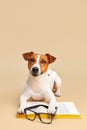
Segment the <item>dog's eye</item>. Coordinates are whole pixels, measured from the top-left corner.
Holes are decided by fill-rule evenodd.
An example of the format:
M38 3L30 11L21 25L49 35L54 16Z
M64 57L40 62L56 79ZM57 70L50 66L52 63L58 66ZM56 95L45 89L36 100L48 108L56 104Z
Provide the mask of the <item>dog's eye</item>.
M46 60L41 60L42 65L43 64L46 64Z
M30 58L30 62L35 62L35 60L32 56L32 58Z

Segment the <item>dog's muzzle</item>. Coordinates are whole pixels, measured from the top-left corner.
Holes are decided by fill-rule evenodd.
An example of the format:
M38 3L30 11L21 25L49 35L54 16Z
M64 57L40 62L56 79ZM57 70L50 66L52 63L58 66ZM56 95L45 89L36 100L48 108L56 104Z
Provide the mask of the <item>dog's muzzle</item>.
M36 77L37 76L39 75L39 68L37 67L33 67L31 73L32 75Z

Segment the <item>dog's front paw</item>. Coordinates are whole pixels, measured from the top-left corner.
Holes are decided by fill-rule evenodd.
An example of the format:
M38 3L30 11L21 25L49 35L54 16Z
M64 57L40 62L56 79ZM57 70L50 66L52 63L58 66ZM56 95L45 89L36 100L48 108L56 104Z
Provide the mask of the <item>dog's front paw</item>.
M55 112L55 106L49 106L48 109L48 113L50 114L54 114Z
M19 107L17 111L18 114L24 113L24 107Z

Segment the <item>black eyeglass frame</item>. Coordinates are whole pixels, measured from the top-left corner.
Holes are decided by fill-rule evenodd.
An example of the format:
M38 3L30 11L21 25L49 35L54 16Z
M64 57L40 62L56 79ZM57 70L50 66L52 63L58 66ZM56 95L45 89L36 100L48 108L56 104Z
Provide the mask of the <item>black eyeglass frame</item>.
M47 107L49 106L45 105L40 104L42 105L37 105L25 108L24 111L24 113L27 119L33 121L37 118L35 117L38 116L40 121L45 124L51 124L53 120L53 118L55 115L57 111L57 107L55 107L55 112L53 114L47 113L38 113L32 110L32 109L37 108L41 106L46 108L47 109L49 108ZM41 118L40 114L46 114L51 117L51 121L49 122L44 122ZM28 110L34 113L35 115L36 116L32 119L28 118L26 112Z

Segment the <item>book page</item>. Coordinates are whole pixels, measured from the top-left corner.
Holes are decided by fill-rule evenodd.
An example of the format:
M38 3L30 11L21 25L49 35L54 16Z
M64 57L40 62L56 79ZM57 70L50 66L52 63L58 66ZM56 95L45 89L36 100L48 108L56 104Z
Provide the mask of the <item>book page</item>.
M76 114L74 115L78 114L79 114L79 113L75 106L73 102L59 102L57 103L58 111L57 109L57 114Z
M73 102L57 102L56 105L58 107L57 112L57 114L69 114L80 115ZM43 104L44 105L49 105L47 103L41 102L28 102L27 105L27 107L37 105ZM35 111L41 113L47 113L47 109L41 106L42 107L40 107L33 109Z

